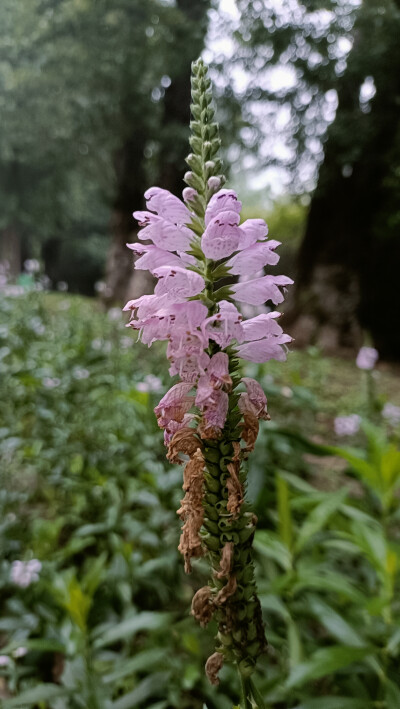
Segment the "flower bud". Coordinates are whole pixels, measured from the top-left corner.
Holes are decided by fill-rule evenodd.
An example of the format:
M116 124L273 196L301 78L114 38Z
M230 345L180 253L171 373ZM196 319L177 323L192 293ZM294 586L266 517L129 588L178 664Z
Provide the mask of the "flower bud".
M217 191L220 187L221 183L220 177L212 176L208 179L207 184L208 188L213 191Z
M182 194L185 202L189 202L192 201L198 196L196 190L190 187L185 187Z

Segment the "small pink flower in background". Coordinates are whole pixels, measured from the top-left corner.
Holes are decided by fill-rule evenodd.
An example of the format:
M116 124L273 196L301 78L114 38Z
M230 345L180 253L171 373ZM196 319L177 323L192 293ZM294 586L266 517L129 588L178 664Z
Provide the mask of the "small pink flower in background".
M41 562L37 559L33 559L26 562L17 560L12 563L11 570L11 581L18 586L22 588L27 588L32 582L36 582L39 578L39 574L41 570L42 566Z
M388 402L383 406L382 414L383 418L387 420L392 426L397 426L400 422L400 407Z
M150 375L145 376L143 381L138 383L136 386L136 390L143 392L158 392L162 391L163 387L162 382L160 378L154 375L150 374Z
M379 357L378 351L374 348L370 347L362 347L359 351L356 360L356 364L358 368L365 370L372 370L374 367Z
M18 659L19 658L23 657L27 654L28 650L26 647L21 646L21 647L16 648L16 650L12 653L14 658Z
M9 657L6 655L0 655L0 667L5 667L9 665L11 661Z
M356 414L352 414L347 416L336 417L334 421L334 427L335 433L339 436L351 436L356 434L360 430L361 417Z

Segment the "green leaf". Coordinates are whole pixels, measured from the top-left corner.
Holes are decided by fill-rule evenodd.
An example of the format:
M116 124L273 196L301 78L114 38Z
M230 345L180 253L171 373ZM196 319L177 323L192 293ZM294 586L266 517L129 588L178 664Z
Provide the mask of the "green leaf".
M255 549L260 553L273 560L277 563L286 571L290 571L292 567L292 558L289 549L278 538L274 533L262 530L255 534L254 545Z
M315 596L312 596L307 599L308 606L311 612L317 619L335 639L344 644L355 647L366 647L366 642L359 634L344 618L325 602Z
M158 667L166 658L169 651L168 648L157 648L157 647L139 653L132 658L125 660L121 660L118 662L117 669L103 677L103 681L108 684L108 683L113 684L128 675L129 675L146 670L150 667Z
M286 684L288 689L303 685L307 682L312 681L333 673L363 659L372 652L371 648L358 648L341 645L336 645L329 647L320 649L315 652L308 661L296 666L291 672Z
M368 709L373 706L368 702L366 704L365 699L350 698L337 696L324 696L322 697L309 699L294 708L297 709Z
M40 684L35 687L24 691L17 697L5 701L2 705L3 709L12 709L20 707L29 707L41 702L49 701L60 697L64 697L69 694L69 690L66 689L53 684Z
M289 487L287 481L277 473L276 478L277 504L278 510L278 523L279 535L282 541L288 549L292 549L292 534L293 532L289 496Z
M314 508L308 516L300 529L295 545L295 549L298 553L315 534L321 530L329 520L331 516L335 513L343 502L347 495L347 489L343 488L334 493L328 493L323 501Z
M111 705L111 709L137 709L138 705L151 697L155 695L164 694L166 688L170 677L169 673L162 672L150 675L141 681L133 691L120 698Z
M111 625L105 631L103 630L101 635L94 640L94 648L100 648L112 644L119 641L132 638L137 633L141 631L156 631L165 628L171 624L171 613L161 613L145 611L129 618L115 625Z
M297 583L293 586L293 592L297 593L306 588L322 591L328 591L336 593L341 597L346 598L359 604L364 605L367 599L355 586L348 578L341 574L330 571L322 570L318 573L316 570L302 569L299 570Z

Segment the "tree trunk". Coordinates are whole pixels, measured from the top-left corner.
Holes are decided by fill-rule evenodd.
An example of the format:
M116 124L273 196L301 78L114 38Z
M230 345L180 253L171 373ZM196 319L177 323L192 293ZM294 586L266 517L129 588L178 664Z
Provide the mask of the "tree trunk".
M369 56L372 14L377 12L376 1L363 3L356 26L354 45L348 61L348 68L338 86L339 103L336 118L329 130L317 186L311 204L307 225L298 260L297 286L294 295L295 306L287 318L291 332L300 345L315 341L326 350L357 347L363 342L362 328L369 330L382 352L400 355L400 338L381 331L381 297L385 290L394 246L398 249L398 239L391 244L392 253L378 263L375 255L387 247L376 235L374 223L385 199L385 180L390 168L390 153L398 137L400 84L400 13L391 4L391 11L380 15L379 37L372 29L373 43L378 49ZM369 110L362 110L359 101L359 88L368 75L374 78L376 93ZM400 306L398 288L393 301L385 304L395 322Z
M20 273L22 264L21 263L21 245L20 234L15 226L11 225L1 231L0 236L0 263L4 269L7 276L14 277Z

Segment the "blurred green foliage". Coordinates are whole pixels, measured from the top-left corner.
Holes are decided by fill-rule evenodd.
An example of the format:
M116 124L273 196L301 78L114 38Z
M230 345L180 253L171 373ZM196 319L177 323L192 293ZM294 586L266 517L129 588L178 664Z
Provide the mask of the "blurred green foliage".
M204 709L231 709L238 696L235 676L225 668L218 690L207 685L202 666L212 646L213 629L199 630L189 613L191 595L206 579L201 560L191 577L185 576L177 550L179 524L175 514L181 494L181 470L168 464L152 409L161 393L143 391L144 376L167 371L162 349L135 348L118 309L105 314L93 303L77 298L34 293L0 300L0 467L1 473L0 584L3 601L0 616L0 691L4 708L35 707L42 709ZM353 441L358 447L339 447L332 433L332 416L364 406L359 373L352 364L322 359L316 350L291 355L286 366L275 362L248 370L266 386L273 421L263 427L251 464L250 491L259 521L255 544L260 594L271 650L261 663L256 683L269 709L316 709L322 703L331 709L399 708L399 512L400 460L398 431L384 427L378 415ZM38 579L23 589L11 581L12 562L37 558L43 566ZM393 396L394 380L389 373L382 376L382 390ZM322 382L326 384L324 408L318 405ZM321 432L331 445L321 444Z

